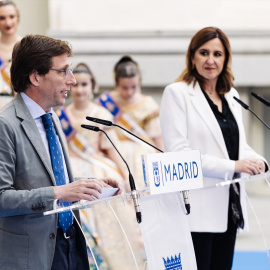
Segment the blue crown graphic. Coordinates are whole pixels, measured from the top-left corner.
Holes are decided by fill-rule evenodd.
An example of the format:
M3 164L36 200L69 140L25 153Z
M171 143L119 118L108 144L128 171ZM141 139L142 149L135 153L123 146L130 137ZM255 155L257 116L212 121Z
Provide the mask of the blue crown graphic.
M168 258L170 257L167 257L167 260L163 258L164 262L165 269L168 270L182 270L182 266L181 261L180 252L178 258L175 254L175 257L171 256L171 259Z

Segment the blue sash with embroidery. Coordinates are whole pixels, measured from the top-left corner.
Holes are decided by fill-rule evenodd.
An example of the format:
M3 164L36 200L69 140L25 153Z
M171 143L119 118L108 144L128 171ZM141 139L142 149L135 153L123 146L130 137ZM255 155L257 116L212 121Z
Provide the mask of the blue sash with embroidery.
M72 139L73 137L77 132L71 125L71 124L66 114L64 109L59 110L61 111L57 111L58 116L62 126L63 131L68 141Z
M109 92L107 92L103 94L98 98L99 103L105 108L109 110L114 117L115 118L117 118L120 114L121 113L120 109L110 95Z

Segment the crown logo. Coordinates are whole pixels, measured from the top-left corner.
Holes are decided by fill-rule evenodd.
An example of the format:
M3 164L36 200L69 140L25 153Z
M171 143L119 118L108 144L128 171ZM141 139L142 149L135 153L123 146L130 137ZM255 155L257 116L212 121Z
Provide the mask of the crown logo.
M168 258L170 257L167 257L167 260L163 258L165 269L166 270L182 270L182 265L181 261L180 252L178 258L175 254L175 257L171 256L171 259Z

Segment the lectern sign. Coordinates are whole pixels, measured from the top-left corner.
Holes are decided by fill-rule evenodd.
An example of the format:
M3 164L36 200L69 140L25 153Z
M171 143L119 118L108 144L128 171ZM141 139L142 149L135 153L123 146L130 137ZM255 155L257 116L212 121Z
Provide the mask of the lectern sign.
M142 157L144 176L145 185L150 187L151 194L157 194L170 192L187 190L200 188L203 187L203 180L201 164L200 152L197 150L191 150L189 151L173 152L150 154L143 156Z

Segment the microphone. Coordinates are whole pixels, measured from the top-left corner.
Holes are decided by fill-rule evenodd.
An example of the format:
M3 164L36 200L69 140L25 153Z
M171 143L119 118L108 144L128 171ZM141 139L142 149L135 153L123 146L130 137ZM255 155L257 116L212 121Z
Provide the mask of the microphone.
M243 102L239 99L234 96L233 98L245 109L248 110L250 110L248 105Z
M267 127L270 131L270 128L259 116L250 109L248 105L243 102L239 99L234 96L233 98L245 109L251 112L257 119L263 123L265 127Z
M97 118L86 116L86 119L93 122L101 124L108 126L115 126L119 128L120 128L128 133L133 136L142 141L150 146L163 153L163 151L146 141L136 135L128 130L119 125L115 124L110 121Z
M104 133L122 159L126 165L127 168L129 173L129 182L131 190L131 194L134 206L136 213L136 218L138 223L141 223L142 220L140 207L139 202L139 194L137 190L136 189L135 182L130 170L130 169L127 163L118 150L105 131L96 126L86 125L82 124L81 127L87 129L97 132L101 132Z
M270 102L262 97L253 92L252 91L251 95L258 99L260 101L264 104L269 107L270 106Z
M128 133L133 136L147 144L152 147L159 151L159 152L164 153L164 151L163 151L146 141L136 135L128 130L119 125L115 124L110 121L102 119L86 116L86 119L93 122L101 124L108 126L115 126L120 128ZM186 210L187 211L187 215L190 214L190 205L188 195L188 191L182 191L184 201Z

